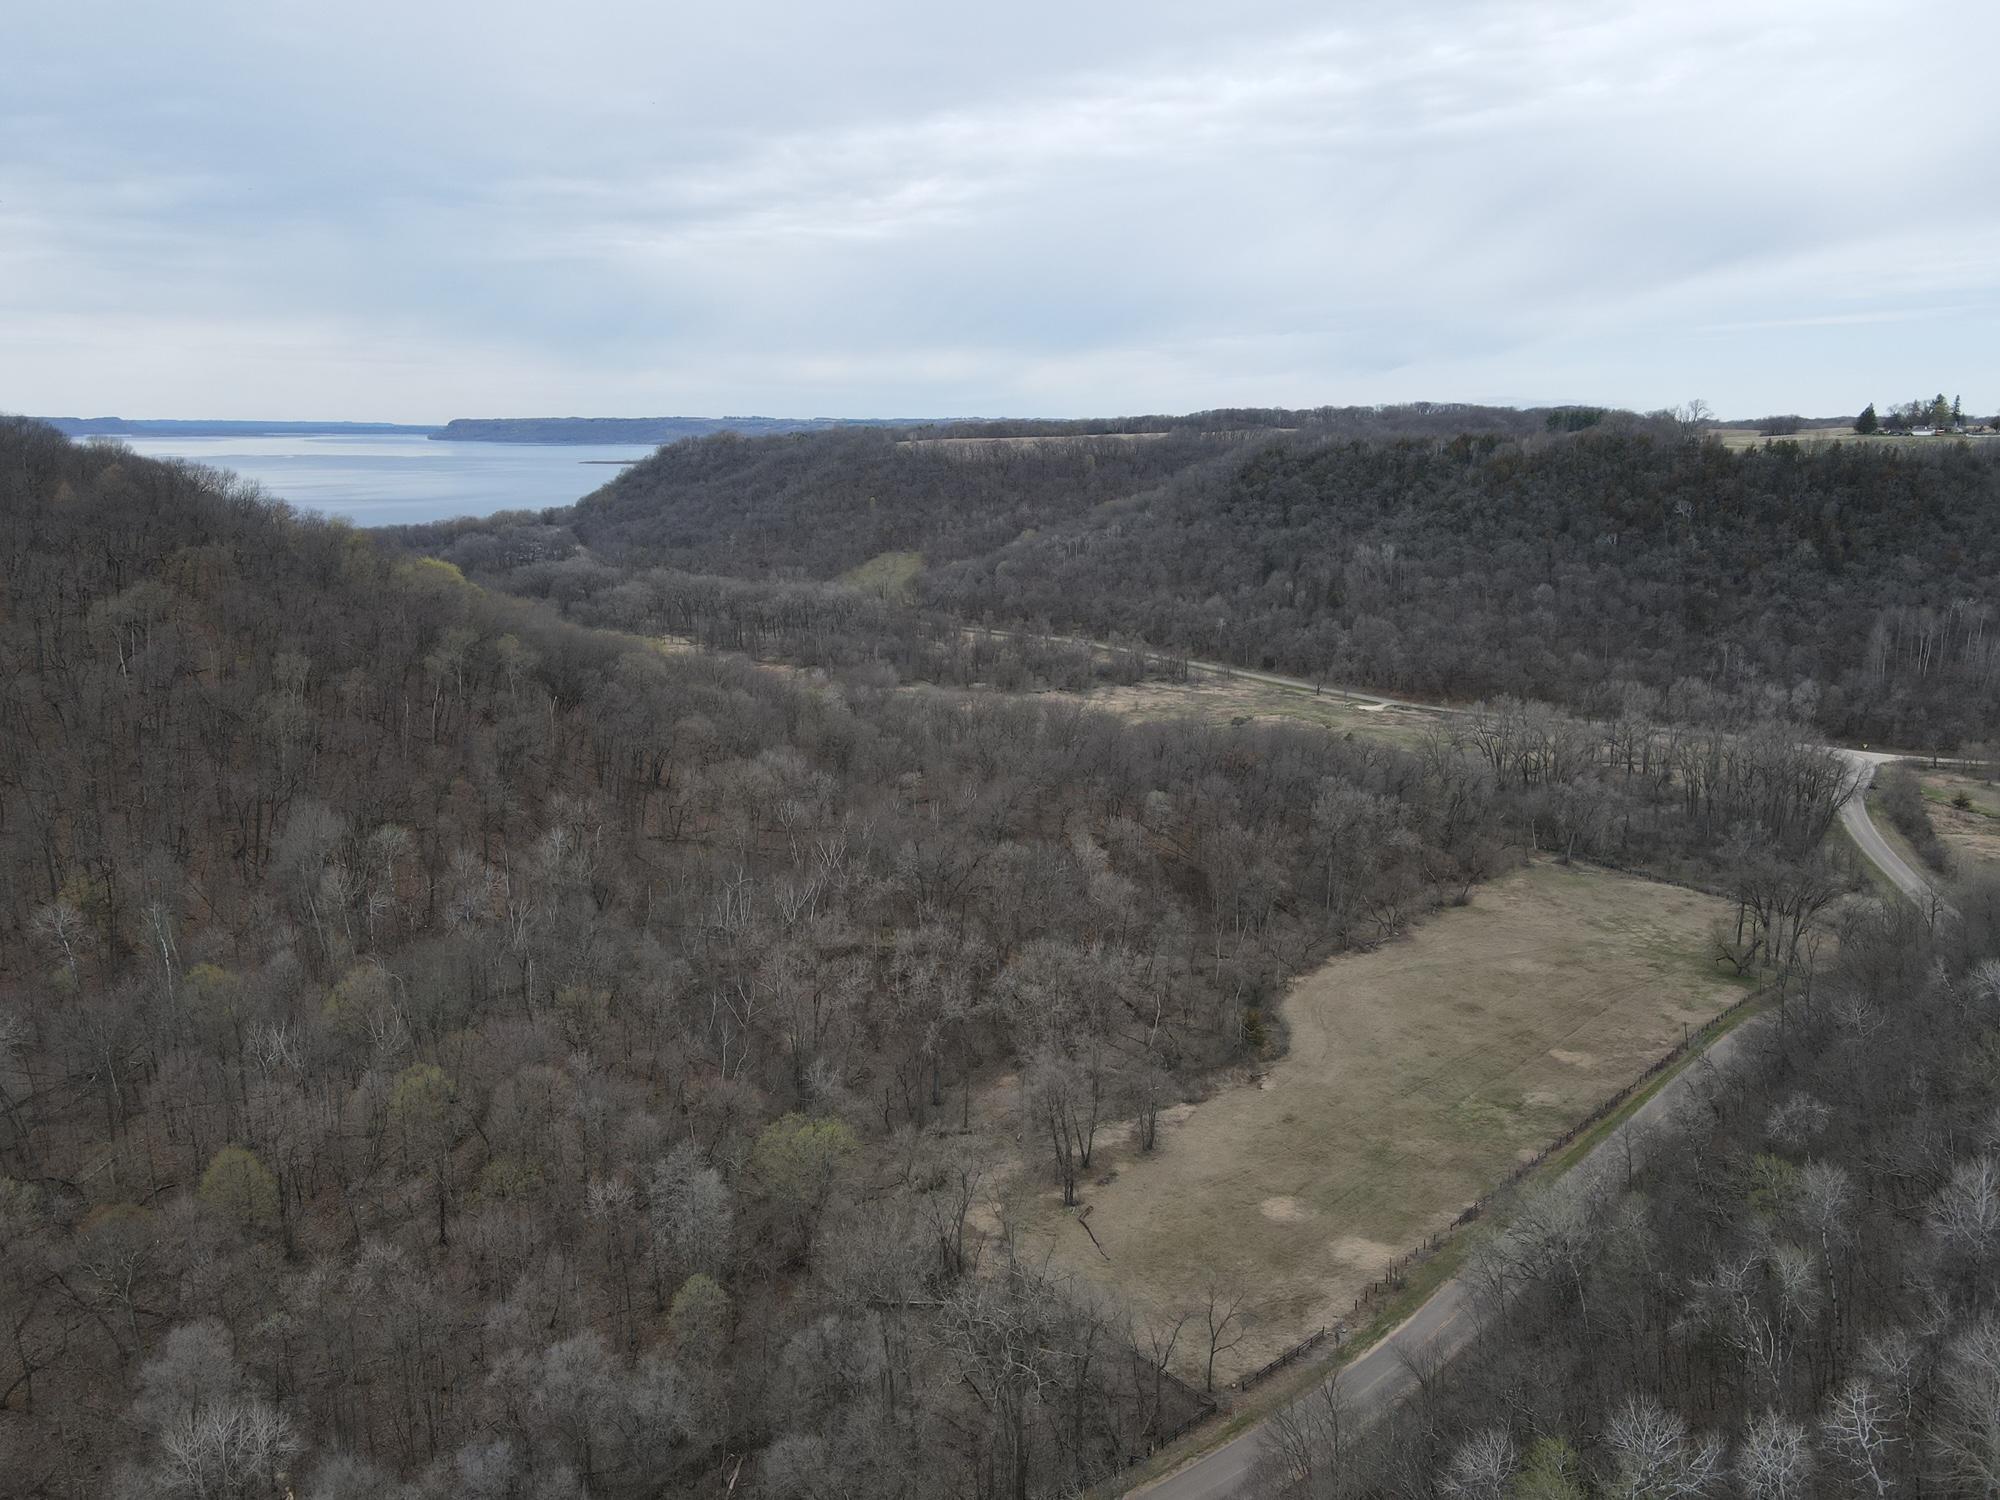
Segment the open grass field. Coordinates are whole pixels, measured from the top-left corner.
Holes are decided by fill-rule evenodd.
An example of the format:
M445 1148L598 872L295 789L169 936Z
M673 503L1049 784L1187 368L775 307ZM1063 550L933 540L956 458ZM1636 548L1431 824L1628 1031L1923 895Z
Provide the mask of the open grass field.
M1109 712L1142 719L1192 718L1213 724L1284 721L1300 722L1408 746L1416 744L1439 716L1428 711L1375 704L1366 699L1348 698L1332 688L1320 693L1273 683L1197 671L1187 682L1147 681L1125 686L1098 688L1083 694L1048 694Z
M1976 873L1981 870L2000 870L2000 785L1948 768L1923 769L1916 763L1930 822L1955 860L1953 875ZM1879 834L1911 868L1931 879L1939 874L1923 860L1885 812L1880 791L1872 788L1866 795L1871 818ZM1869 872L1881 888L1883 879L1871 866ZM1953 804L1961 796L1970 804L1963 809Z
M1541 864L1480 888L1472 903L1373 953L1341 956L1293 985L1281 1009L1290 1049L1260 1080L1239 1082L1166 1117L1157 1153L1142 1158L1128 1143L1103 1147L1080 1194L1103 1255L1061 1204L1037 1157L1007 1177L999 1192L1027 1247L1046 1249L1060 1265L1158 1315L1202 1308L1209 1285L1242 1298L1246 1337L1217 1363L1218 1383L1257 1367L1314 1328L1337 1321L1384 1265L1449 1221L1497 1181L1743 991L1710 969L1707 933L1725 903L1682 889L1599 870ZM1198 1379L1206 1347L1191 1349L1183 1335L1181 1373Z
M915 583L925 564L922 552L883 552L841 575L840 582L896 602L906 602L913 596Z
M1873 446L1933 446L1955 441L1982 443L2000 440L2000 435L1986 432L1973 432L1965 434L1917 436L1879 432L1864 437L1853 432L1849 426L1826 428L1809 428L1788 437L1768 438L1755 427L1729 427L1713 429L1710 434L1732 450L1757 448L1768 442L1784 441L1810 445L1838 442L1863 442Z
M1972 776L1944 769L1922 772L1920 779L1931 820L1941 840L1952 850L1962 869L2000 868L2000 785ZM1954 801L1961 798L1970 805L1960 808Z

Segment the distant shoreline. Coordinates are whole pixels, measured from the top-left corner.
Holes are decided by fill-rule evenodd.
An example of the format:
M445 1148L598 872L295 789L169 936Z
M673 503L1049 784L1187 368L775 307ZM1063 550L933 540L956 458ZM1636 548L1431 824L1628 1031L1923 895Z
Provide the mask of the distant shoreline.
M381 422L276 421L220 419L132 419L102 416L37 418L72 438L408 437L439 441L558 446L657 446L687 438L729 433L754 436L826 431L846 427L893 427L922 425L922 419L779 418L758 416L622 418L598 417L506 418L457 418L440 425Z
M189 419L150 419L46 417L37 419L73 438L94 437L267 437L290 436L396 436L431 437L440 429L431 425L362 422L254 421Z

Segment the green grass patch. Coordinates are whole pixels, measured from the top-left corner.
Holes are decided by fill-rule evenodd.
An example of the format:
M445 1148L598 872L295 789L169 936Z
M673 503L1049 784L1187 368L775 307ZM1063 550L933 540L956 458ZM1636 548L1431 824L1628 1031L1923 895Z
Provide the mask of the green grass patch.
M924 558L921 552L884 552L841 575L840 582L895 602L908 602L914 597L916 580L923 570Z
M1920 789L1924 798L1934 804L1974 815L2000 820L2000 806L1978 791L1961 785L1942 787L1924 783ZM1963 807L1953 799L1965 798Z

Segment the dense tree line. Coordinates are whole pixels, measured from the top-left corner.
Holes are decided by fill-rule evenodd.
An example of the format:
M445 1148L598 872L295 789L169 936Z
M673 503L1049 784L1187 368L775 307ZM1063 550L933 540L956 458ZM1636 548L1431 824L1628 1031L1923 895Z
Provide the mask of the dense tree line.
M1763 694L1839 736L1933 747L1987 738L2000 714L2000 642L1993 599L2000 545L1988 520L2000 495L2000 455L1954 443L1933 451L1782 443L1734 453L1667 423L1616 417L1575 432L1359 439L1316 428L1181 429L1147 441L1049 440L1021 447L907 443L886 432L679 444L565 512L405 532L401 539L491 577L586 550L594 564L760 581L832 580L883 552L923 553L914 601L953 619L1147 641L1162 649L1447 700L1511 694L1601 711L1634 690L1665 700L1689 681L1736 695Z
M1957 895L1958 914L1933 928L1912 908L1855 907L1842 922L1838 957L1744 1042L1742 1058L1697 1087L1671 1128L1604 1172L1572 1176L1517 1203L1508 1227L1476 1248L1469 1269L1488 1319L1474 1346L1444 1370L1426 1369L1415 1396L1386 1422L1366 1432L1329 1392L1312 1397L1284 1421L1263 1466L1261 1492L1276 1497L1691 1497L1984 1496L1994 1493L2000 1449L2000 1172L1994 1130L2000 1092L1989 1058L2000 1037L2000 884L1989 880Z
M1625 692L1629 683L1660 694L1689 678L1735 693L1770 691L1811 712L1832 733L1923 744L1985 737L2000 714L2000 647L1993 630L2000 547L1986 519L2000 495L2000 457L1959 445L1927 453L1780 444L1748 452L1639 434L1591 434L1531 445L1484 438L1437 444L1277 444L1250 455L1218 485L1191 475L1134 502L1097 513L1071 534L1039 536L926 575L926 596L971 616L1047 619L1065 630L1125 632L1200 655L1358 681L1407 694L1462 700L1499 691L1574 704Z
M1921 428L1936 431L1963 430L1967 421L1961 398L1955 396L1949 399L1939 393L1930 398L1918 397L1900 405L1889 407L1887 415L1876 419L1873 402L1865 409L1864 416L1869 425L1857 420L1855 431L1865 433L1884 428L1892 432L1904 432Z
M733 434L671 444L575 505L542 512L384 529L398 544L446 556L470 570L509 566L519 546L583 545L606 560L760 579L829 579L885 552L919 551L934 564L983 555L1023 535L1086 514L1095 506L1139 493L1245 446L1304 432L1316 441L1484 431L1526 433L1539 429L1542 413L1425 403L1406 406L1307 410L1223 409L1186 416L1099 420L962 422L903 429L856 426L762 438ZM481 539L494 532L510 533L510 546L496 556Z
M1881 811L1927 865L1939 873L1950 874L1954 861L1931 820L1918 775L1906 766L1896 766L1878 777Z
M1523 434L1539 429L1565 430L1631 414L1596 408L1514 409L1463 403L1414 402L1361 406L1300 408L1217 408L1188 414L1066 420L1010 419L934 423L912 436L983 437L1046 437L1175 432L1235 433L1308 430L1322 436L1349 438L1407 437L1420 435L1449 436L1471 430Z
M1028 442L983 444L917 439L893 429L846 429L757 439L728 435L670 445L573 506L546 513L544 520L564 525L572 539L609 561L657 563L690 571L762 578L834 578L883 552L916 551L935 561L983 555L1030 531L1072 518L1104 502L1156 484L1192 465L1230 453L1244 440L1235 434L1189 430L1144 439L1111 441L1080 436L1049 436ZM443 528L404 527L398 538L431 551L440 533L468 535L479 529L448 523Z
M641 1495L752 1476L760 1494L1049 1494L1110 1471L1185 1413L1190 1394L1167 1371L1174 1341L1052 1277L970 1222L980 1167L959 1136L983 1080L1022 1068L1030 1107L1093 1122L1147 1111L1207 1069L1261 1044L1276 987L1338 945L1395 932L1507 860L1529 821L1466 756L1426 758L1309 733L1134 725L1070 708L902 692L863 673L816 681L580 627L191 467L151 462L19 421L0 426L0 1434L12 1491L29 1495Z
M853 674L875 672L880 681L988 687L1006 691L1048 688L1079 690L1097 684L1186 675L1187 663L1136 644L1105 646L1030 632L1000 632L962 627L952 616L913 606L879 592L808 582L752 581L659 568L629 570L573 554L561 561L530 562L504 575L510 591L555 606L567 618L592 626L656 637L770 661Z
M1114 1470L1191 1409L1174 1330L1084 1294L975 1220L983 1161L964 1132L982 1088L1018 1071L1021 1142L1052 1182L1073 1188L1104 1122L1148 1119L1208 1070L1276 1042L1270 1002L1299 967L1405 928L1532 847L1737 881L1750 943L1780 949L1801 901L1753 852L1814 847L1842 793L1831 761L1747 706L1680 727L1632 712L1593 723L1500 701L1410 753L1304 730L1133 724L1068 707L900 687L880 655L787 672L562 620L564 560L544 600L505 596L194 467L151 462L18 421L0 424L0 1467L23 1495L638 1496L700 1486L766 1495L1025 1496L1063 1493ZM827 643L896 635L902 607L849 592L769 584L623 571L567 600L635 630L678 608L695 633L763 619L777 644L809 642L820 609L848 609Z

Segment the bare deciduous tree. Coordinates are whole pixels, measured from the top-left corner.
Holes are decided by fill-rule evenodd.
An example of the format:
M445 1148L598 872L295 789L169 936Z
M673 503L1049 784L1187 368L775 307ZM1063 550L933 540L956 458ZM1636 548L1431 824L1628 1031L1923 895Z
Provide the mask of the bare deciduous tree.
M1364 1425L1353 1413L1335 1381L1327 1379L1271 1417L1267 1440L1253 1465L1252 1486L1258 1494L1296 1496L1300 1500L1345 1500L1358 1492L1359 1477L1354 1460Z
M1820 1430L1823 1445L1836 1463L1848 1469L1850 1479L1866 1493L1885 1496L1893 1486L1889 1471L1893 1450L1899 1442L1891 1431L1889 1411L1868 1381L1858 1376L1843 1383L1828 1400L1821 1417Z
M1519 1463L1518 1451L1510 1435L1502 1428L1485 1428L1460 1443L1453 1453L1440 1480L1440 1492L1451 1500L1504 1500Z
M1683 1419L1647 1397L1632 1397L1614 1414L1605 1431L1605 1442L1613 1457L1613 1469L1604 1493L1616 1500L1691 1500L1716 1493L1725 1475L1726 1443L1715 1437L1692 1438Z
M1746 1500L1803 1500L1810 1495L1815 1468L1814 1456L1806 1428L1772 1410L1754 1419L1745 1435L1734 1466Z
M1204 1369L1206 1390L1213 1392L1216 1361L1219 1355L1235 1348L1247 1333L1240 1315L1242 1296L1240 1291L1224 1291L1217 1282L1212 1281L1206 1286L1203 1311L1207 1340L1207 1348Z

